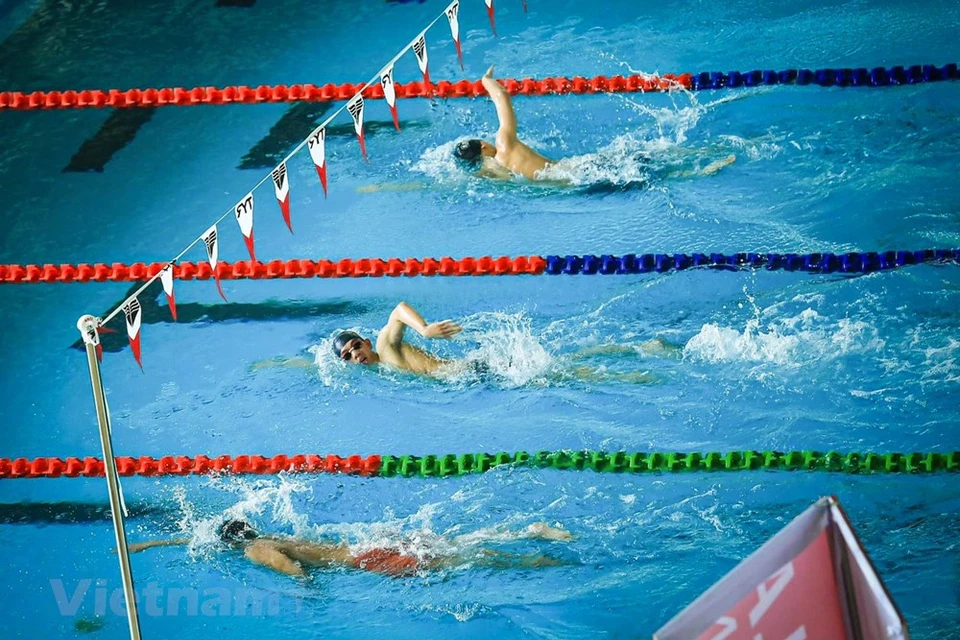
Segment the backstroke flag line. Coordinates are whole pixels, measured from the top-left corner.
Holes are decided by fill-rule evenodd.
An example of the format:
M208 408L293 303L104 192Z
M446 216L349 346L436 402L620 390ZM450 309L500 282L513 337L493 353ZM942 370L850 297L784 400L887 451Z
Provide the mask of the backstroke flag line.
M199 242L203 243L219 294L226 301L220 280L218 265L219 253L218 224L229 215L234 215L245 242L252 263L257 262L254 246L254 192L268 180L272 181L276 198L286 225L292 234L292 224L290 218L290 191L288 161L305 146L307 146L326 198L328 194L327 160L325 147L327 127L344 109L352 116L364 160L367 156L363 126L364 106L363 92L379 82L397 130L400 126L396 103L397 95L393 74L395 63L412 49L422 74L425 94L432 97L433 90L429 75L429 63L425 34L445 17L448 22L460 65L463 67L459 16L462 0L452 0L419 34L402 49L369 81L361 85L353 98L334 112L297 146L268 174L261 179L244 197L220 217L203 233L103 318L97 318L98 330L106 330L105 325L121 312L126 314L132 349L139 364L140 324L140 307L137 299L157 278L161 280L172 316L176 320L177 312L173 289L174 265ZM492 21L492 0L485 0ZM101 345L96 343L98 358L102 352Z

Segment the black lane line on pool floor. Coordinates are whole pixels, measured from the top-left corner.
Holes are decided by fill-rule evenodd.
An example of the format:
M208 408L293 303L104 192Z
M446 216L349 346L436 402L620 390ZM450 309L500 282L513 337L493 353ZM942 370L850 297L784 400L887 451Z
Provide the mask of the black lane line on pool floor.
M309 319L330 316L357 316L367 313L368 309L364 304L344 300L323 302L294 302L268 301L260 303L177 303L177 324L188 324L193 323L210 324L226 322L266 322ZM156 279L138 298L141 305L141 321L143 325L174 322L167 304L160 281ZM129 347L124 315L119 313L107 326L111 331L99 335L104 352L119 352ZM141 283L134 283L121 300L109 306L108 311L116 308L140 287ZM83 350L84 345L79 338L69 346L74 349Z
M241 170L253 169L262 170L273 170L297 144L301 143L320 123L333 105L329 102L319 103L304 102L295 104L272 126L269 132L242 157L237 167ZM395 132L394 123L389 120L368 120L364 122L365 136L370 137L382 132ZM331 124L326 127L326 134L328 138L344 137L355 138L356 134L354 126L350 121L342 124ZM410 120L403 123L403 129L415 129L428 127L430 123Z
M124 108L114 110L95 135L84 142L62 172L86 172L91 171L102 172L115 153L119 151L133 141L139 129L151 119L156 108Z

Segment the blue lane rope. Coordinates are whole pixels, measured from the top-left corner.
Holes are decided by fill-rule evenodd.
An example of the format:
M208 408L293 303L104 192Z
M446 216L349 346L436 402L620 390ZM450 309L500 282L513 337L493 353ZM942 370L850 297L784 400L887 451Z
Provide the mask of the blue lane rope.
M960 79L957 63L950 63L939 67L932 65L894 66L889 68L877 67L872 69L862 68L789 69L780 71L766 70L756 70L748 72L731 71L727 73L719 72L702 72L693 74L690 89L695 90L783 85L817 85L827 87L878 87L915 84Z
M893 269L904 266L925 263L960 264L960 249L938 250L870 252L793 254L765 253L708 254L665 254L588 255L546 256L546 273L552 275L635 274L642 273L676 271L694 268L704 268L722 270L760 269L828 273L862 274Z

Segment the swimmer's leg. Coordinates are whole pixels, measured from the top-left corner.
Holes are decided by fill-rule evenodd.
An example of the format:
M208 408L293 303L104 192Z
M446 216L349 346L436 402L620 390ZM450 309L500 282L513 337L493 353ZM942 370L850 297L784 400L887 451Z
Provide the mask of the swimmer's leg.
M638 346L615 344L600 345L583 349L571 354L569 358L576 359L607 355L613 356L622 355L635 355L640 354L648 356L676 356L683 348L658 337L643 343Z
M683 347L669 342L659 337L652 340L645 342L640 345L641 352L645 355L667 357L678 357L682 356Z
M636 351L632 346L617 344L604 344L585 348L577 351L568 357L578 359L601 355L636 355Z
M628 372L624 373L603 371L595 369L591 367L577 367L570 370L565 377L583 382L603 384L608 383L649 384L658 382L658 379L648 372L644 371Z
M308 369L314 367L316 361L299 356L291 357L285 357L281 356L272 359L259 361L249 366L249 371L258 371L264 369L278 367L304 369Z
M574 538L573 534L563 529L541 522L532 524L520 531L505 531L495 528L486 528L458 536L452 539L453 544L457 546L471 545L483 542L508 542L526 539L535 539L567 542Z
M735 162L737 158L735 154L730 154L729 156L712 162L700 171L700 175L705 176L710 176L715 174L725 167Z
M711 176L715 174L725 167L735 162L737 158L735 154L731 154L723 158L712 162L702 169L696 170L691 170L675 171L667 173L665 177L673 179L677 178L702 177Z
M573 563L542 554L519 554L486 549L476 557L448 556L433 559L423 565L423 569L449 569L461 567L467 565L505 569L518 568L537 568L568 565Z

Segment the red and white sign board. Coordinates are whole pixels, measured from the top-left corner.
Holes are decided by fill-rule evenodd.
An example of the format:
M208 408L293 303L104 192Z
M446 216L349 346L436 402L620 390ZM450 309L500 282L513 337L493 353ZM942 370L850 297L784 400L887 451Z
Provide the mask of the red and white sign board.
M837 500L831 497L820 500L729 573L719 582L654 634L655 640L910 640L905 623L862 547Z

